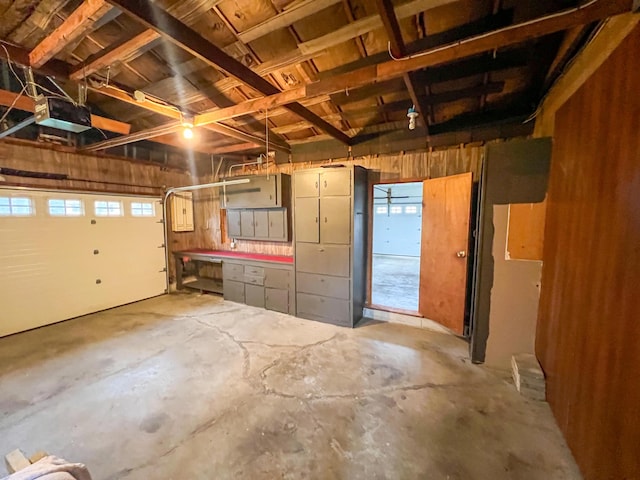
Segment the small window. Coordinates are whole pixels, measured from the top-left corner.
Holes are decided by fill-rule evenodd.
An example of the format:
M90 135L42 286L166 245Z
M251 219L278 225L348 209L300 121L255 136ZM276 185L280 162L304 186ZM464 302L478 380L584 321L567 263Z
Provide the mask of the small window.
M77 199L48 199L48 211L51 216L82 216L84 213L83 204L81 200Z
M122 203L115 201L95 201L95 214L98 216L122 216Z
M410 205L405 207L405 214L417 214L417 206L413 205Z
M34 208L32 199L24 197L0 197L0 216L29 216L34 215Z
M131 212L132 216L141 217L146 217L144 216L152 217L155 215L154 204L150 202L131 202Z
M402 212L402 206L391 206L390 211L391 214L401 214Z
M377 206L375 212L377 214L387 214L388 211L387 206Z

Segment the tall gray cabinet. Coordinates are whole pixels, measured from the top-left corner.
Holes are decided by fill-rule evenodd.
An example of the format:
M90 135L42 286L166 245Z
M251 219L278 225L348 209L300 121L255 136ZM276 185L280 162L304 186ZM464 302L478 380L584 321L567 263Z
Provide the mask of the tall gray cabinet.
M294 172L294 205L296 294L297 316L344 326L353 326L361 319L366 296L367 198L367 171L361 167L342 167L337 167L302 170Z

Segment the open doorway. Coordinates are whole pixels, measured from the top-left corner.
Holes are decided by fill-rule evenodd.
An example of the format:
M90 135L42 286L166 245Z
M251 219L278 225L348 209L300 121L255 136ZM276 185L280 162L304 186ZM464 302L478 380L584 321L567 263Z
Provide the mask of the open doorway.
M374 185L373 196L372 284L371 293L371 304L416 313L419 309L421 235L422 225L422 204L423 186L422 182L408 182L406 183L380 184Z

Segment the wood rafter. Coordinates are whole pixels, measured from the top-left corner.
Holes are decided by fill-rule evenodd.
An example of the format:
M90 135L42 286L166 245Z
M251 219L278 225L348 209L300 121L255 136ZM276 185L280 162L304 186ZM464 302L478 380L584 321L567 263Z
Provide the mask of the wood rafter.
M151 139L155 137L177 132L181 127L181 123L177 122L171 122L171 123L145 130L136 132L118 137L87 145L79 149L82 151L94 151L103 150L139 141Z
M391 0L376 0L380 16L386 32L389 39L392 51L396 57L404 58L408 52L404 42L396 14ZM403 75L403 81L415 106L420 114L420 121L428 131L428 126L427 115L429 111L426 105L423 101L424 95L422 94L424 88L420 89L419 84L416 78L410 71Z
M130 61L133 57L137 57L139 53L143 53L150 44L161 37L159 34L152 30L146 30L140 33L116 43L97 53L89 57L75 68L69 76L71 80L78 81L87 76L92 74L117 62L126 63Z
M84 34L91 29L94 23L101 17L111 10L111 6L103 0L85 0L65 21L48 36L37 45L29 54L30 65L36 68L40 67L62 50L70 43Z
M130 125L125 123L92 114L91 117L91 121L92 127L111 132L122 134L129 134L131 127ZM13 108L24 111L34 113L34 101L30 98L23 95L18 98ZM0 105L6 107L10 107L19 95L17 93L4 90L0 90Z
M166 39L212 66L223 70L265 95L271 95L279 93L279 89L208 41L196 32L153 4L131 0L108 0L111 4L119 8L148 27L157 31ZM324 121L318 116L295 101L285 107L305 119L342 142L347 144L351 141L348 136L338 129Z
M400 61L391 61L353 71L290 90L258 99L247 101L233 107L206 112L196 116L196 125L202 125L232 118L252 112L275 107L298 101L303 98L329 94L399 77L406 73L441 64L500 48L517 44L535 38L568 29L573 27L630 11L632 0L599 0L582 8L568 10L500 29L496 31L476 36L442 47L428 50Z

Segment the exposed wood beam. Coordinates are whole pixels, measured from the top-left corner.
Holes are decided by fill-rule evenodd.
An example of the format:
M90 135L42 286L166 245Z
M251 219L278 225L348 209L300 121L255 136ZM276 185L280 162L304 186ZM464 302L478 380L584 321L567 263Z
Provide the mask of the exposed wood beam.
M231 153L259 148L260 146L254 143L244 143L240 144L235 144L211 149L209 153L214 154L222 154Z
M148 27L153 29L159 33L166 39L210 65L220 69L242 81L247 85L265 95L271 95L279 93L279 89L244 65L204 38L196 32L150 2L138 2L134 0L107 0L113 5L119 8ZM342 142L347 144L351 141L348 136L334 126L323 121L320 117L296 102L289 102L293 105L285 105L288 109L312 123L318 128L328 133Z
M29 52L22 48L0 40L0 58L8 60L22 66L30 66ZM36 69L37 72L46 75L61 78L67 78L70 71L70 66L65 62L56 59L52 59L44 65Z
M358 37L372 31L383 27L383 22L380 16L376 14L359 19L323 36L299 44L298 47L303 54L307 54L322 51ZM452 3L459 0L413 0L394 8L395 16L399 19L404 19L434 8Z
M81 151L94 151L103 150L139 141L152 139L152 138L163 135L176 132L182 128L180 122L171 122L171 123L136 132L118 137L87 145L78 149Z
M35 123L35 116L31 116L27 118L10 127L6 130L0 132L0 139L10 136L26 127Z
M39 68L58 53L64 49L69 43L86 33L99 18L108 12L112 8L103 0L84 0L84 2L53 32L38 44L29 54L30 65L35 68Z
M471 87L458 90L445 92L422 97L420 101L426 105L433 105L456 101L468 98L474 98L488 94L501 92L504 88L505 82L493 82L485 85ZM327 121L338 121L342 119L349 121L362 117L402 111L406 111L413 103L413 99L406 99L375 106L352 110L348 110L335 114L322 117ZM280 134L285 134L309 128L309 125L305 122L297 122L291 124L278 127L273 131Z
M122 40L89 57L74 69L69 76L71 80L78 81L85 77L111 65L119 62L126 63L130 61L132 57L137 57L139 53L148 49L149 45L154 45L151 43L160 38L159 34L152 30L145 30L143 32Z
M396 57L402 58L407 55L407 49L403 39L400 27L395 13L393 4L391 0L377 0L377 7L390 43L391 49ZM420 121L428 131L428 109L423 101L425 88L420 88L420 83L412 73L408 72L403 75L403 80L413 104L417 109L420 116Z
M276 30L290 26L297 21L310 16L328 7L340 2L342 0L303 0L302 2L296 3L291 7L276 15L242 32L238 33L239 40L246 44L264 36Z
M111 132L122 134L127 134L130 132L131 126L125 123L92 114L91 119L92 127ZM13 108L32 113L34 112L34 101L29 97L22 95L17 100ZM7 107L11 106L19 94L17 93L4 90L0 90L0 105Z
M196 116L196 125L202 125L236 117L241 115L298 101L304 98L333 93L399 77L406 73L432 66L438 65L485 52L517 44L528 40L629 11L631 7L631 0L599 0L582 8L568 10L500 29L493 32L472 37L443 47L431 49L400 61L391 61L353 71L290 90L258 99L250 100L232 107L206 112Z

